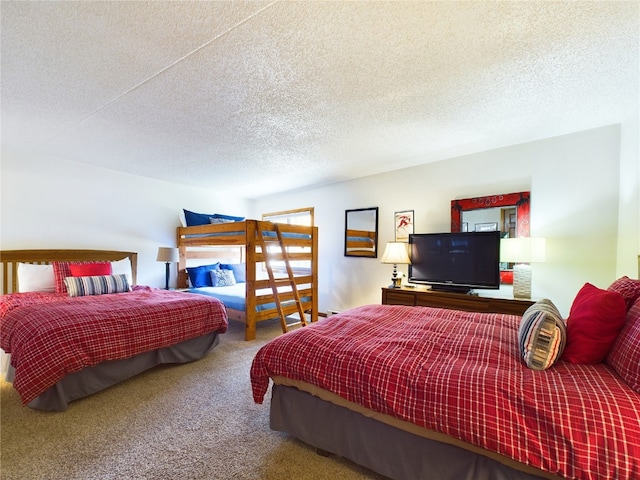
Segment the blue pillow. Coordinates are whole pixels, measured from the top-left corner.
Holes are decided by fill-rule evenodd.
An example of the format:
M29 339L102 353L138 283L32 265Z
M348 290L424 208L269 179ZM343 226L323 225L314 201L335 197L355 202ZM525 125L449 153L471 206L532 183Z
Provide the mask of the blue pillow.
M198 266L199 267L188 267L187 270L191 285L191 287L196 288L209 286L213 286L211 279L210 270L220 270L220 264L215 262L215 264Z
M242 283L246 282L246 263L241 263L239 264L220 264L220 269L227 270L232 270L234 275L235 281L238 283Z
M226 215L218 214L210 214L198 213L183 209L185 217L185 221L187 226L193 226L206 225L210 224L210 218L219 219L225 219L233 221L241 221L245 219L244 217L238 217Z

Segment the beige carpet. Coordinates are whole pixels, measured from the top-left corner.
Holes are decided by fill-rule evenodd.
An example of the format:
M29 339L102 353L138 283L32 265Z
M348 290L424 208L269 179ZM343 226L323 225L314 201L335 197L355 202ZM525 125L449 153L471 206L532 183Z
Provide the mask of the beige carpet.
M254 355L260 346L280 333L279 322L262 323L258 328L258 341L248 342L243 341L243 325L231 321L229 331L222 336L220 344L204 359L187 365L160 367L90 397L72 403L64 413L45 413L22 407L17 394L8 383L0 382L1 410L0 478L4 480L175 479L382 479L378 475L336 456L322 457L313 449L289 436L268 429L268 400L262 405L253 404L249 379L249 368Z

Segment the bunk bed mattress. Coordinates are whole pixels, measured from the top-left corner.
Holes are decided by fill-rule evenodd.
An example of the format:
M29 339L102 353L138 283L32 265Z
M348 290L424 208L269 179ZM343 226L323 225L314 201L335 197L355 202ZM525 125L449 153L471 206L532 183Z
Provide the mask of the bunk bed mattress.
M213 334L225 333L227 326L227 317L222 303L216 299L136 285L130 292L69 298L66 294L33 292L5 295L0 310L0 348L11 356L11 364L15 371L13 385L20 395L22 403L26 405L68 375L105 362L129 359L141 354L177 345L187 340L205 337L210 349L214 340ZM185 353L184 359L193 354ZM195 348L202 350L202 344Z
M220 287L204 287L190 288L188 292L214 297L222 301L227 308L244 312L246 311L246 288L244 283L238 283L235 285ZM266 303L256 305L256 311L261 311L270 310L276 308L276 303ZM311 297L301 297L301 302L306 302L311 301ZM268 295L272 294L271 289L264 289L264 294ZM283 305L293 304L293 301L283 301ZM282 288L281 292L287 290ZM260 290L255 293L260 294Z
M244 283L238 283L235 285L220 287L203 287L191 288L187 291L190 293L194 293L211 297L216 298L222 302L227 308L245 312L245 297L246 288Z
M218 232L196 233L181 233L186 238L210 238L240 236L244 236L246 232L243 230L239 231L228 231ZM306 240L312 238L311 234L288 232L282 232L282 237L286 239L299 239ZM277 233L273 231L264 231L262 235L266 238L277 238ZM187 232L190 227L182 227L187 229ZM370 241L370 238L365 240Z
M639 397L607 364L579 365L562 362L543 372L528 369L519 358L517 335L520 317L510 315L463 312L422 307L371 305L350 310L272 340L257 353L251 368L254 401L262 403L271 378L280 377L307 383L378 414L382 414L513 460L518 463L567 478L583 479L612 478L630 480L640 475L640 424Z

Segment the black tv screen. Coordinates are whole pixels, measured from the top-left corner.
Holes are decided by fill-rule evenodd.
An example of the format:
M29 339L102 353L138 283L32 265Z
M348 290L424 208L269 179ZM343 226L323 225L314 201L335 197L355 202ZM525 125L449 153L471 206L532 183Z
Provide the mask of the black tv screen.
M473 232L418 234L410 234L409 241L411 263L408 270L408 280L412 283L426 284L431 285L433 289L460 292L468 292L473 289L498 289L500 285L500 272L499 268L500 248L500 232L495 231L489 232Z

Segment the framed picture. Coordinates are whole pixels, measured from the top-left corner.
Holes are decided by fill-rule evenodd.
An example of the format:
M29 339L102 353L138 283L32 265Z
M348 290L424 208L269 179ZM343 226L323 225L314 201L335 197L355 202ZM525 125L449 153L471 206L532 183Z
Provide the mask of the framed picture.
M403 211L395 212L394 216L395 234L395 242L408 242L409 234L414 233L414 210Z
M498 223L496 222L490 222L486 223L476 223L475 226L475 230L476 232L480 232L497 231L498 229Z

